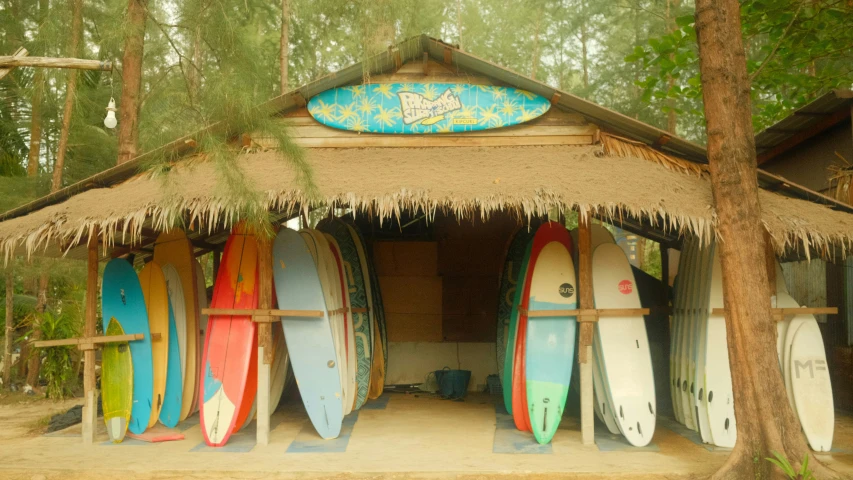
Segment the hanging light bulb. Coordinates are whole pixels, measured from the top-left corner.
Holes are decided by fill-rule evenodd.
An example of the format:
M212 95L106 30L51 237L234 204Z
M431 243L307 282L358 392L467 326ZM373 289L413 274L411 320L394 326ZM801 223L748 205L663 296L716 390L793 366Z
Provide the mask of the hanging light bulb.
M107 115L104 120L104 124L108 129L113 129L117 126L117 121L115 113L117 110L114 99L111 96L107 109Z

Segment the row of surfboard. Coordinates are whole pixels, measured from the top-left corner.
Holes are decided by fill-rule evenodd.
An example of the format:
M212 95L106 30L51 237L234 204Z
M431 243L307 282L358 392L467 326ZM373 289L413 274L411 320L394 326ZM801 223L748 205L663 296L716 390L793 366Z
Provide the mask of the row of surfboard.
M205 440L210 446L224 446L231 434L248 425L255 416L258 357L256 326L249 316L213 315L208 319L200 313L207 303L203 272L193 256L191 244L183 232L175 231L160 236L155 244L154 258L138 274L125 259L113 259L105 268L102 286L102 307L105 335L143 334L142 340L107 344L103 350L101 383L104 417L110 440L121 443L127 431L139 435L158 421L171 428L198 410ZM293 371L311 421L324 439L338 436L343 415L362 406L368 398L377 398L383 390L387 352L383 309L375 273L359 233L353 227L338 220L323 221L321 231L282 229L274 243L274 287L281 309L320 311L321 317L285 317L272 329L274 354L270 375L270 403L276 407ZM210 306L221 309L255 309L258 305L258 245L254 237L237 226L225 244ZM202 349L199 327L204 325L206 334Z
M498 318L498 364L502 381L505 407L519 430L530 431L540 444L550 442L560 423L572 379L577 329L577 318L553 314L555 310L577 309L576 251L573 247L575 241L565 227L555 222L548 222L534 229L521 228L508 243L501 279ZM655 395L651 359L643 316L603 317L597 322L592 362L596 413L614 433L621 433L632 445L643 446L650 442L656 426ZM616 245L611 233L600 225L592 225L593 296L596 308L628 309L641 307L631 267L622 249Z
M723 285L720 258L714 241L706 244L692 237L686 241L679 260L679 268L673 292L673 318L670 351L670 377L672 401L676 419L687 427L698 432L705 443L732 448L737 437L732 384L724 316L710 313L716 308L723 308ZM777 323L777 352L791 406L798 417L811 448L817 451L830 451L834 430L834 408L830 381L820 329L813 314L800 314L787 317ZM777 264L775 305L780 308L795 308L799 306L788 292L781 269Z
M300 312L294 316L282 316L280 323L273 324L273 330L284 339L291 368L307 413L318 434L324 438L336 438L339 434L344 416L360 408L369 399L379 398L383 390L387 354L384 313L375 273L360 234L350 225L336 219L322 221L317 230L305 229L299 232L282 227L273 242L272 255L274 301L279 309ZM211 446L221 446L250 419L257 385L257 345L256 324L246 315L211 315L208 326L201 382L200 422L206 443ZM254 237L238 226L226 242L210 306L219 309L258 309L258 243Z
M106 335L143 334L143 340L105 344L102 356L101 388L104 417L110 440L121 442L127 430L140 435L159 421L171 428L197 411L199 367L201 357L200 326L207 322L201 312L207 301L202 269L192 254L192 246L183 232L175 231L159 236L155 243L154 258L138 274L130 263L123 259L113 259L105 267L102 284L102 299L103 329ZM152 341L151 332L159 334L159 340Z

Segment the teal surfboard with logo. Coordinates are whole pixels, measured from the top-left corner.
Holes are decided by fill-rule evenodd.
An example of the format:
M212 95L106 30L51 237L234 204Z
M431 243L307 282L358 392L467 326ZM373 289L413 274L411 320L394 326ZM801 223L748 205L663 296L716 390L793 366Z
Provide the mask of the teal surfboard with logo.
M339 129L369 133L402 134L426 134L471 132L506 127L523 123L539 117L549 110L550 102L542 96L520 89L497 86L444 83L384 83L356 85L327 90L311 98L307 107L314 119L327 126Z

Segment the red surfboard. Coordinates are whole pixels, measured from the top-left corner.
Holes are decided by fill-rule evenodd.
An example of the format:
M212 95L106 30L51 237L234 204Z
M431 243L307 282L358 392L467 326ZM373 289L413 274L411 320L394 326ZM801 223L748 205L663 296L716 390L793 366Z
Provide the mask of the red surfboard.
M533 272L540 253L547 244L553 241L557 241L564 237L560 229L565 232L565 227L557 222L548 222L538 228L534 237L524 284L519 310L516 342L514 354L512 395L513 403L513 418L517 429L532 432L529 414L525 373L526 369L527 313L530 302L530 291Z
M210 315L205 338L203 357L203 372L200 388L202 392L199 403L201 429L206 443L211 446L223 446L232 433L241 425L238 421L241 416L244 421L252 405L254 393L247 399L246 390L249 378L256 382L256 375L250 375L251 365L257 365L252 360L256 353L256 327L249 316L227 315ZM257 244L254 237L245 233L241 227L235 227L225 246L215 284L211 308L246 309L256 309L258 304L258 288Z

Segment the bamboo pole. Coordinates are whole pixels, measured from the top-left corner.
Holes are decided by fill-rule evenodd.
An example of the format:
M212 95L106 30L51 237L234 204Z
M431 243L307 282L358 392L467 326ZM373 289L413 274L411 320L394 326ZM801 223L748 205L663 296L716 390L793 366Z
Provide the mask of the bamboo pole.
M32 67L61 68L81 70L111 71L113 67L112 61L91 60L85 59L69 58L34 57L24 56L0 56L0 69L10 69L18 67Z
M308 317L320 318L324 317L324 312L320 310L291 310L269 309L235 309L213 308L202 308L201 313L207 315L226 315L263 316ZM340 309L328 313L334 314L334 312L343 313Z
M257 328L258 342L258 357L257 410L257 418L256 441L258 445L268 445L269 439L271 407L270 402L271 365L273 358L272 328L276 326L269 323L259 323ZM260 234L257 238L258 249L259 285L258 309L272 309L272 289L273 285L272 272L272 255L270 238ZM270 315L265 318L276 318Z
M581 422L582 444L587 445L594 444L593 392L592 371L592 347L594 331L594 324L584 321L580 323L579 345L578 350L580 374ZM589 216L580 215L579 219L578 232L578 246L579 272L577 289L579 296L579 303L580 309L590 310L594 308L594 303L592 287L592 260L590 220Z
M94 337L96 333L96 321L98 290L98 227L94 226L90 232L88 243L88 262L84 333L85 337ZM84 353L84 404L82 412L82 435L84 445L90 446L94 443L96 412L95 349L86 349Z
M23 47L19 47L13 56L7 58L19 58L28 56L28 51ZM3 78L15 68L14 66L10 66L6 67L0 67L0 79Z

